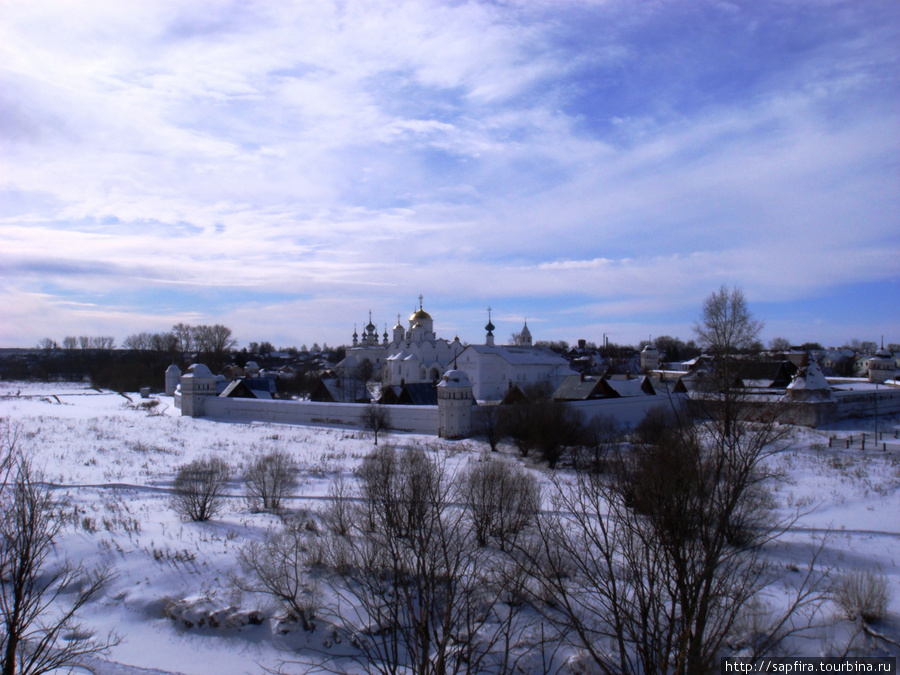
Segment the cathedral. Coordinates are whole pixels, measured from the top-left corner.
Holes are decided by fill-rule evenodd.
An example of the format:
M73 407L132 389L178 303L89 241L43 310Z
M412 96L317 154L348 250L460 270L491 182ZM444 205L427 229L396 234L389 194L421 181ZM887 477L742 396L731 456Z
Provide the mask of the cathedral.
M380 341L370 313L369 320L361 337L354 328L352 347L348 349L346 358L336 367L343 377L360 377L380 379L384 386L423 383L438 383L447 371L456 368L466 373L471 381L475 398L479 400L500 400L512 386L523 388L535 386L552 391L569 375L575 374L565 359L544 348L533 346L531 333L526 322L514 345L506 346L495 345L492 325L489 312L484 345L463 345L457 337L450 341L436 336L431 315L424 310L420 294L418 308L409 316L408 327L402 326L399 314L391 337L386 328Z
M347 351L346 357L338 366L338 370L346 377L360 371L369 372L385 386L420 383L436 383L452 365L454 359L464 348L458 337L451 341L436 336L431 315L422 308L423 297L419 295L419 308L410 315L407 329L402 325L400 314L389 338L386 326L380 343L376 326L372 323L371 314L362 337L354 330L352 345Z

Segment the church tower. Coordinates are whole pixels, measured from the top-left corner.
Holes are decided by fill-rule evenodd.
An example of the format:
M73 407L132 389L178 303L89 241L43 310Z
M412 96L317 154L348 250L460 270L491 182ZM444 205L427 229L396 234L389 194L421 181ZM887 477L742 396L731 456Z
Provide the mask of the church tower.
M393 329L393 345L399 345L405 338L405 330L401 323L401 317L399 313L397 316L397 323Z
M197 363L190 366L185 374L180 377L181 393L181 406L182 416L197 417L203 416L205 398L217 395L216 378L205 365Z
M463 438L469 435L472 430L472 412L476 403L473 394L473 388L468 376L464 371L452 369L445 373L441 381L437 386L437 390L439 417L439 437L448 439Z
M167 369L165 373L165 394L168 396L175 396L176 389L180 382L181 372L177 365L171 364Z
M493 331L495 328L491 320L491 308L489 307L487 311L489 320L485 327L486 335L485 344L489 346L494 346L494 338Z
M376 331L376 327L372 321L371 309L369 312L369 322L366 327L364 339L366 346L375 346L378 342L378 337Z
M518 337L517 343L521 346L532 346L532 336L529 329L527 325L527 320L526 318L523 328Z
M412 314L409 318L409 333L410 337L414 342L419 343L428 340L434 340L435 338L433 327L433 319L423 308L423 297L420 293L419 300L419 309Z

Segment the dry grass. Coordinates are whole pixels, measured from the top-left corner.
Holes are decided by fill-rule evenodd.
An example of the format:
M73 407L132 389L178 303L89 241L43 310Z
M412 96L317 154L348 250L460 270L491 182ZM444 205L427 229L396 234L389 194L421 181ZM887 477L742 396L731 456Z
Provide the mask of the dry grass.
M886 617L889 598L889 594L886 577L879 573L871 571L861 571L844 575L836 585L833 592L833 599L847 619L863 621L868 624L881 620Z

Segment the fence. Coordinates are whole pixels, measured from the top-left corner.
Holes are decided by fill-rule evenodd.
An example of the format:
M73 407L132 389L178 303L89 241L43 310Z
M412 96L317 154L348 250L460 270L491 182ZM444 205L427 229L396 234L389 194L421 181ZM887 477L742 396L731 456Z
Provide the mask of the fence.
M867 450L890 451L900 451L900 432L894 431L895 432L861 433L852 435L842 438L834 436L829 437L829 448L857 449L863 451Z

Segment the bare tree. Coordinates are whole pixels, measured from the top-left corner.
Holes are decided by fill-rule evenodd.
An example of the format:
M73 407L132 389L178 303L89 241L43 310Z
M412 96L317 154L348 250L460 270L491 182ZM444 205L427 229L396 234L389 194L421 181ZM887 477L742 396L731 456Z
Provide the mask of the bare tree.
M474 463L461 475L459 482L460 501L464 504L477 544L483 547L493 540L503 549L536 519L541 505L540 488L535 478L522 468L506 460L488 456L481 461Z
M192 342L200 354L201 359L205 361L214 372L221 370L231 352L237 344L236 339L232 337L232 330L224 325L216 324L211 326L207 325L192 327Z
M614 474L579 473L574 486L556 482L555 510L539 519L540 548L521 550L529 568L540 575L543 596L554 599L543 611L565 637L589 654L604 673L718 673L718 660L729 640L744 641L749 654L760 653L782 638L793 620L811 621L823 598L815 589L818 572L811 566L796 588L786 613L772 616L757 636L738 635L737 626L747 607L771 582L770 571L762 555L762 546L778 537L790 523L773 523L768 517L766 500L758 498L765 482L773 477L766 469L771 447L761 441L724 452L704 439L709 429L688 425L670 433L660 445L616 452Z
M328 505L323 514L323 519L331 532L336 535L345 536L350 532L353 517L355 513L351 505L353 493L351 485L344 477L342 473L338 473L333 480L328 491Z
M178 343L177 349L182 355L186 352L190 352L193 348L193 338L191 326L181 323L173 325L171 332L175 336Z
M475 428L477 433L483 434L492 452L496 452L498 446L502 438L501 421L501 409L498 404L490 403L486 403L477 406L474 411L475 415Z
M140 351L146 351L151 349L151 345L152 335L147 332L142 332L128 335L122 343L125 349Z
M783 352L789 350L791 346L791 342L787 338L781 337L775 337L770 341L769 345L769 349L774 352Z
M740 288L729 289L723 285L718 291L711 294L705 299L700 320L694 327L700 344L716 356L729 357L749 348L756 341L763 326L762 322L755 320L747 305L743 292Z
M700 409L704 416L719 420L725 438L731 434L740 417L746 417L749 412L747 397L737 385L738 370L735 359L740 353L749 350L756 341L763 324L753 318L742 291L738 288L730 289L723 285L719 291L713 293L705 299L700 320L694 327L700 344L714 357L714 371L717 395L694 399L694 408Z
M531 408L532 422L536 445L542 459L548 463L549 468L554 469L567 450L579 447L583 440L583 425L580 413L564 403L547 399L543 399L532 404Z
M166 333L155 333L150 336L149 347L152 350L161 353L170 353L174 354L177 350L178 341L174 334L170 332Z
M296 464L287 453L280 451L274 451L261 457L252 464L245 476L245 483L248 499L252 508L276 511L280 509L284 500L290 497L295 493L297 486L296 478L297 470Z
M522 457L527 457L529 453L536 445L536 432L534 422L535 418L532 414L533 403L529 401L523 401L501 406L500 413L501 434L506 437L515 445Z
M115 339L111 336L98 336L91 339L91 343L94 348L102 350L112 350L115 345Z
M172 506L177 513L194 521L206 521L216 515L221 507L222 492L230 477L230 470L226 462L219 458L212 457L193 461L178 468L173 488Z
M360 472L359 516L351 519L351 530L344 536L330 534L326 550L330 566L343 572L326 580L339 604L323 611L349 634L349 640L361 650L359 659L370 672L390 673L411 672L423 675L453 673L510 672L512 636L521 628L519 612L511 606L498 610L504 580L488 548L474 547L464 511L452 504L453 483L444 466L428 458L421 449L408 448L400 452L387 445L366 458Z
M241 590L264 594L277 600L287 620L299 622L305 631L314 630L314 621L320 601L317 585L310 578L309 544L310 535L301 531L298 527L293 526L276 533L271 533L262 540L251 542L244 547L239 555L239 562L246 576L235 578L235 583Z
M508 437L517 448L522 456L526 457L533 450L537 450L543 460L547 461L550 468L554 468L567 449L576 448L582 441L582 421L579 413L563 403L554 401L535 392L531 392L527 399L510 405L501 406L500 416L501 429L504 436Z
M374 435L374 445L378 446L378 436L379 432L384 431L390 428L390 413L384 406L373 403L365 406L360 418L360 423L364 429L372 431Z
M779 478L770 459L789 443L788 427L778 424L779 408L756 409L733 383L731 358L755 339L760 324L753 320L740 292L724 289L707 299L697 333L717 359L717 387L695 409L703 414L696 420L679 417L680 410L652 416L632 437L632 446L614 444L603 472L578 473L574 486L556 480L555 509L538 520L539 546L518 548L526 569L540 575L541 588L534 600L565 638L587 652L603 673L717 673L718 659L729 640L744 641L748 654L762 653L791 630L812 620L824 597L816 588L820 572L811 564L783 614L772 616L755 636L736 635L741 616L772 580L761 550L791 526L791 519L775 523L769 511L768 485ZM541 596L552 599L552 604L540 605Z
M82 607L98 596L110 575L104 570L90 572L66 560L54 561L54 541L62 526L53 512L55 503L27 460L16 457L13 481L0 497L0 638L0 670L3 675L37 675L61 669L69 669L81 665L85 657L105 652L119 641L112 633L104 640L97 639L77 622L77 614ZM68 639L68 635L77 635L78 639Z
M595 417L583 426L581 443L576 450L574 461L575 468L581 471L600 473L606 469L607 461L622 439L623 431L612 417L603 415Z
M13 468L18 450L19 426L6 419L0 418L0 498L2 498L7 485L9 476Z

